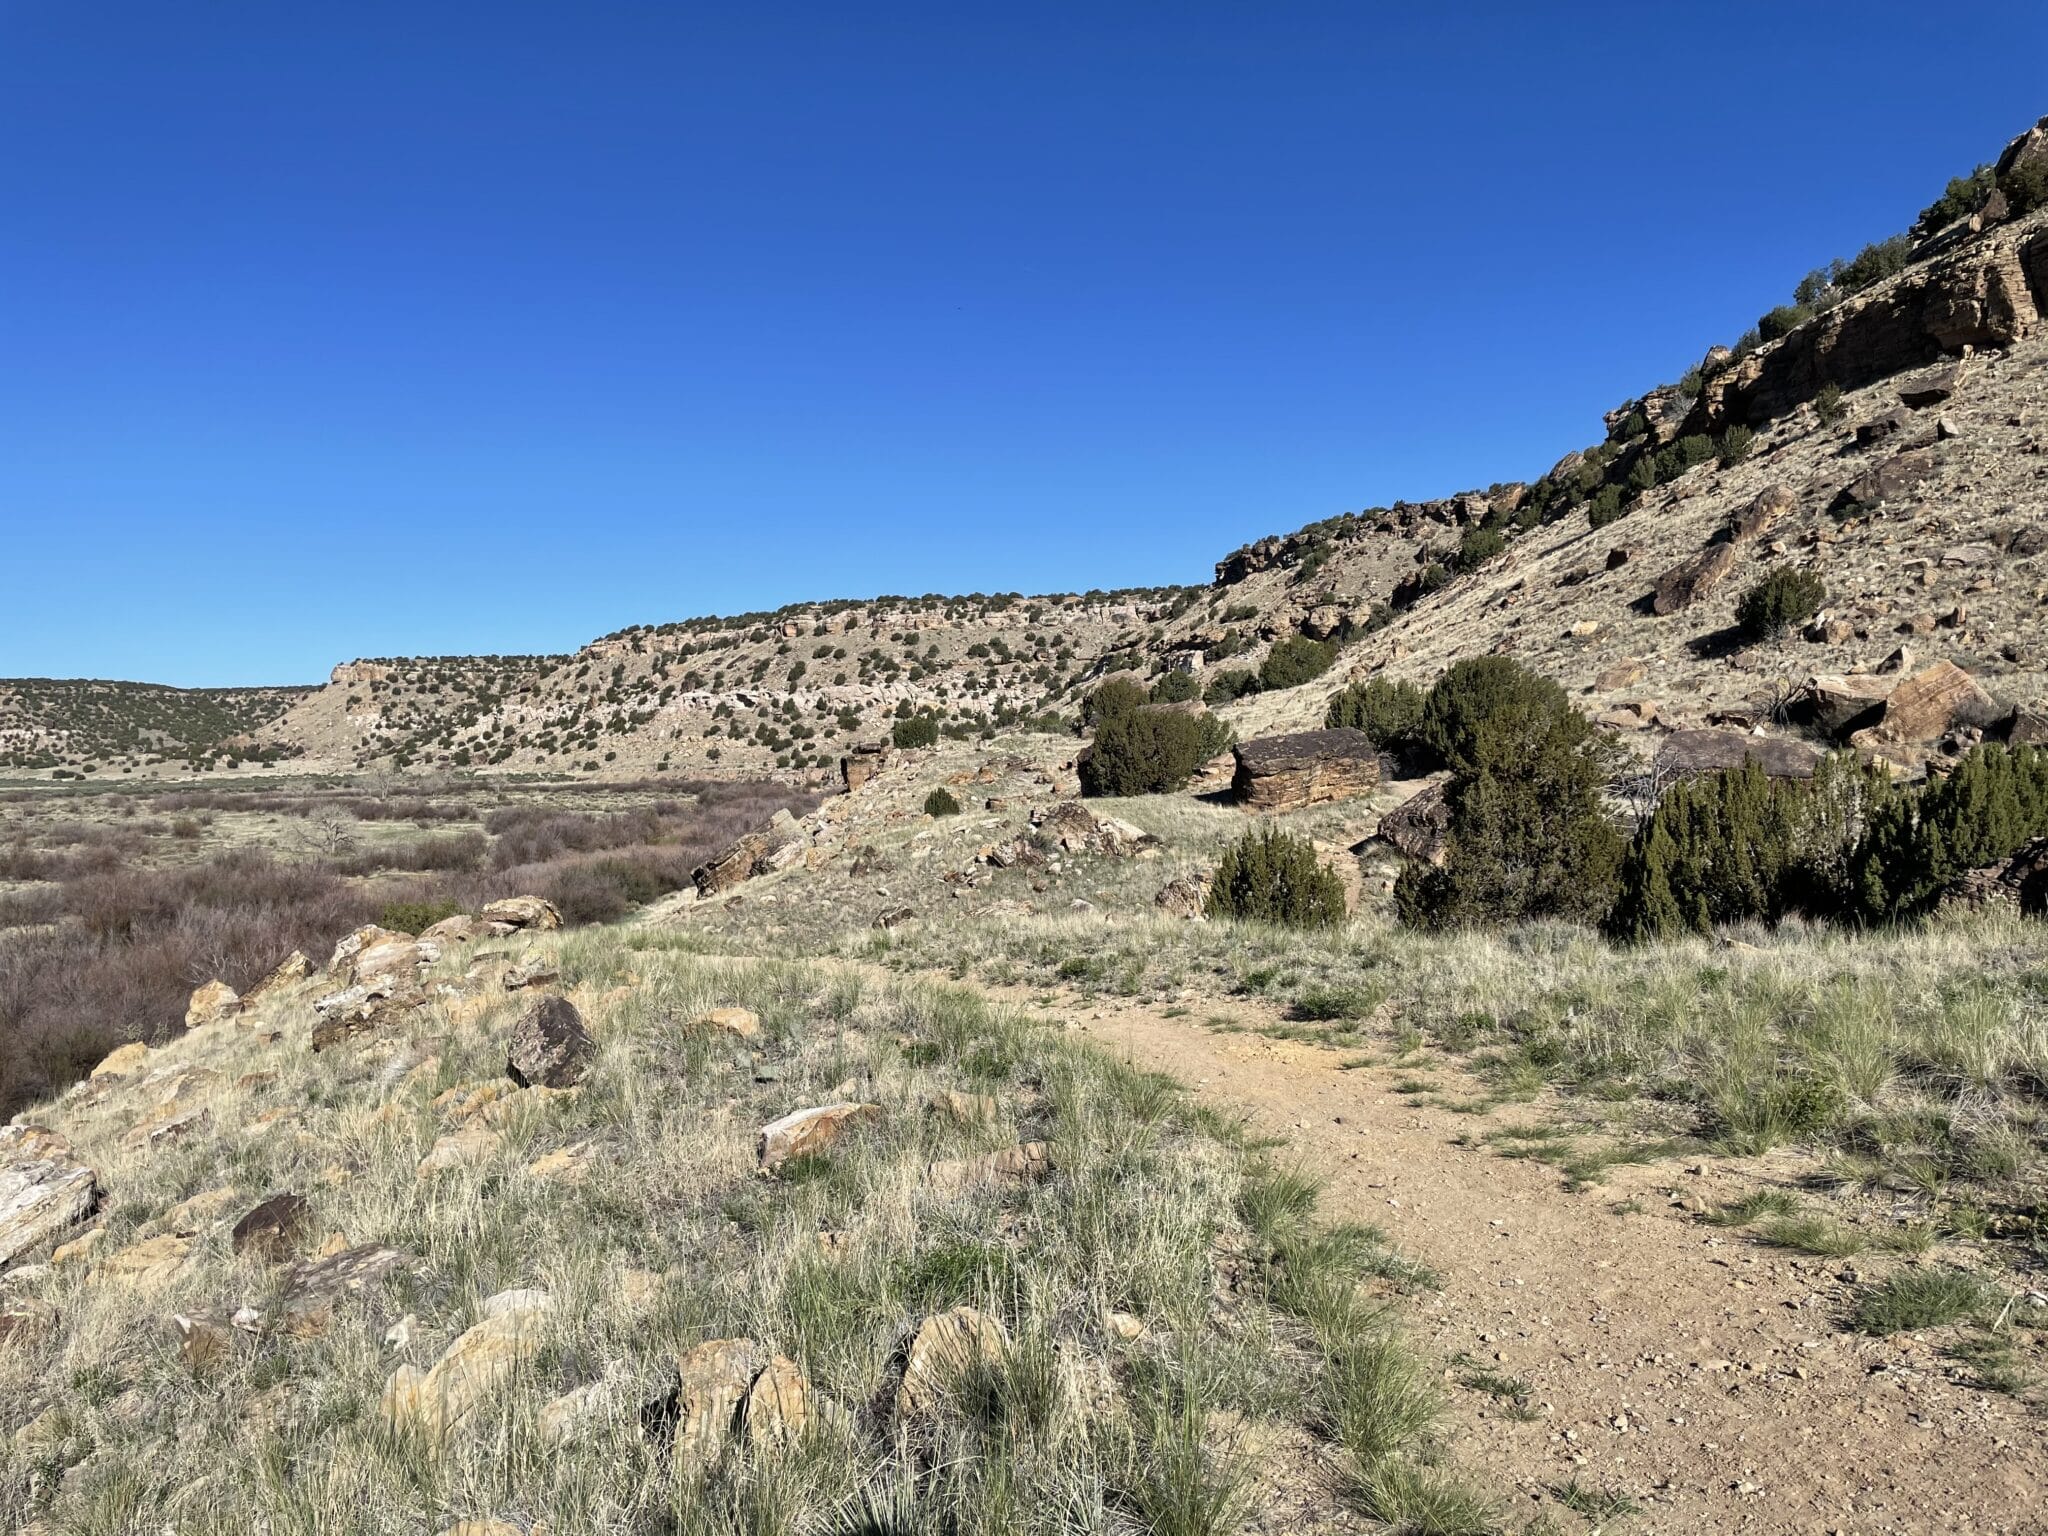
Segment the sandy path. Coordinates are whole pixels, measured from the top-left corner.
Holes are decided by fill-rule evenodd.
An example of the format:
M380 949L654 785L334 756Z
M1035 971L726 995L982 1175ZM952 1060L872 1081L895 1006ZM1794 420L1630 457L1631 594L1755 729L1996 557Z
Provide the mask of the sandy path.
M1841 1332L1846 1262L1790 1255L1701 1223L1688 1210L1755 1188L1760 1165L1692 1161L1613 1170L1604 1188L1572 1195L1553 1167L1451 1144L1487 1123L1394 1095L1389 1069L1340 1070L1336 1052L1250 1034L1221 1033L1138 1006L1090 1002L1062 1012L1081 1030L1137 1065L1166 1072L1211 1101L1237 1109L1329 1181L1326 1215L1370 1222L1443 1275L1443 1290L1418 1298L1417 1334L1447 1362L1459 1354L1527 1383L1543 1417L1518 1423L1486 1394L1453 1386L1455 1455L1514 1496L1519 1520L1547 1507L1567 1530L1583 1524L1547 1499L1545 1485L1569 1482L1625 1494L1641 1508L1624 1529L1654 1532L2048 1532L2048 1423L2012 1399L1959 1386L1932 1346L1904 1337L1879 1341Z

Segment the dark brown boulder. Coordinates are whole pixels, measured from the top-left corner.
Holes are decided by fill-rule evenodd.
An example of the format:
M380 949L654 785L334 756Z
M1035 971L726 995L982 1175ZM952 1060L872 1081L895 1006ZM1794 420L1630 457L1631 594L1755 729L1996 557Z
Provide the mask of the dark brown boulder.
M574 1005L562 997L548 996L537 1000L521 1018L514 1031L508 1053L507 1075L521 1087L538 1086L559 1089L574 1086L587 1076L597 1048Z
M1380 781L1380 758L1369 737L1353 728L1338 728L1261 738L1238 744L1233 750L1235 765L1232 786L1237 802L1249 808L1276 813L1369 794Z
M236 1255L251 1254L270 1262L282 1262L291 1258L303 1241L309 1226L310 1205L302 1196L290 1193L280 1193L266 1198L238 1221L231 1233L231 1247Z
M1823 755L1807 744L1781 737L1761 737L1734 730L1695 729L1675 732L1663 743L1654 762L1659 777L1667 780L1692 777L1711 772L1740 768L1747 761L1755 761L1767 776L1775 778L1811 779Z
M1845 486L1832 503L1831 510L1841 515L1872 511L1888 503L1902 499L1915 491L1931 477L1935 466L1932 452L1924 448L1901 452L1884 464L1860 474Z
M1428 786L1382 818L1374 835L1410 859L1440 867L1444 861L1451 816L1444 785L1440 783Z

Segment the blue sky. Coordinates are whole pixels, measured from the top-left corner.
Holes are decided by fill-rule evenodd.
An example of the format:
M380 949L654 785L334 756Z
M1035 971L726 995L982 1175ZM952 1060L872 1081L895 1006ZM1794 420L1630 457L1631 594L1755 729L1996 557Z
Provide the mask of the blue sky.
M1943 186L2047 110L2048 7L2035 4L1278 4L623 4L0 1L0 674L107 675L196 685L311 680L353 655L568 649L624 624L878 592L1049 590L1199 580L1237 543L1345 510L1531 475L1600 434L1599 412L1734 338L1810 267L1903 227Z

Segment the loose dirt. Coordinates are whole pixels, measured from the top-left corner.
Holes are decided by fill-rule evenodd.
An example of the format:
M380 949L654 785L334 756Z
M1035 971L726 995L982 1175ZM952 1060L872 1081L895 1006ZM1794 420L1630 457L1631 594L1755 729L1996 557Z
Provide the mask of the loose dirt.
M1391 1090L1399 1070L1345 1067L1338 1052L1249 1033L1223 1033L1140 1006L1087 1003L1063 1015L1132 1064L1170 1074L1206 1100L1237 1111L1329 1183L1322 1210L1331 1218L1370 1222L1442 1275L1442 1290L1417 1298L1416 1335L1446 1364L1455 1458L1514 1497L1516 1523L1545 1511L1568 1530L1581 1522L1555 1500L1559 1486L1626 1496L1640 1512L1609 1527L1659 1533L2043 1532L2048 1486L2048 1422L2024 1404L1967 1387L1931 1344L1904 1335L1881 1341L1842 1331L1852 1286L1840 1274L1865 1262L1791 1256L1698 1220L1699 1209L1793 1175L1793 1160L1690 1159L1614 1169L1600 1188L1571 1194L1555 1168L1453 1143L1474 1131L1473 1117L1415 1103ZM1456 1383L1478 1369L1526 1381L1538 1418L1518 1423L1501 1400Z

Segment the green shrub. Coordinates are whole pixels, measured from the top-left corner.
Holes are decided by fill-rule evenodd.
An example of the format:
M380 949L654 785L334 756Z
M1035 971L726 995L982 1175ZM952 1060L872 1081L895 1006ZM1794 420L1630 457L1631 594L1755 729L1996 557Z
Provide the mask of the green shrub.
M1230 703L1261 691L1258 676L1247 668L1221 670L1212 674L1204 690L1204 700L1212 706Z
M1780 305L1760 317L1757 328L1762 340L1768 342L1781 338L1812 317L1812 312L1805 305Z
M1187 702L1198 698L1202 691L1200 683L1193 673L1179 670L1172 670L1163 674L1154 685L1150 695L1152 702L1161 703Z
M1327 672L1334 663L1336 650L1332 644L1297 636L1278 641L1273 647L1259 671L1259 680L1263 690L1281 690L1302 685Z
M1984 744L1972 749L1948 776L1930 780L1916 792L1897 794L1872 810L1867 829L1854 854L1849 880L1863 916L1875 922L1923 913L1960 874L2004 860L2030 839L2048 834L2048 752L2027 745L2009 749L1999 744Z
M1840 422L1846 410L1843 400L1843 392L1839 385L1829 381L1815 394L1813 401L1815 414L1822 423L1830 425Z
M378 917L379 926L396 931L416 935L435 924L458 914L462 910L456 902L449 900L437 901L399 901L385 904Z
M1730 468L1747 458L1753 447L1755 435L1751 428L1737 423L1727 428L1723 434L1718 447L1718 462L1723 469Z
M2048 157L2037 156L2017 162L2000 178L1999 187L2005 196L2015 217L2025 216L2048 204Z
M938 738L938 727L935 718L928 714L918 714L895 722L891 732L892 741L897 748L907 750L934 746Z
M1269 824L1249 831L1225 852L1212 879L1206 910L1210 915L1268 922L1291 927L1326 927L1340 925L1346 918L1344 890L1337 874L1323 866L1312 843Z
M1882 765L1860 763L1853 754L1837 753L1824 760L1811 781L1770 779L1755 762L1674 784L1637 831L1624 861L1617 900L1606 926L1613 937L1632 942L1671 938L1687 931L1706 933L1718 924L1751 919L1775 921L1792 910L1828 917L1842 913L1851 892L1850 867L1855 847L1873 809L1890 799L1890 779Z
M1160 794L1179 790L1210 759L1229 745L1231 732L1216 717L1157 706L1113 714L1098 720L1092 741L1078 763L1082 790L1088 796Z
M959 801L947 788L939 787L930 792L924 802L923 809L925 814L936 818L957 815L962 810Z
M1410 744L1422 717L1426 695L1411 682L1375 677L1364 682L1351 684L1333 698L1325 715L1326 728L1353 728L1363 731L1381 751L1404 752Z
M1922 211L1914 228L1923 233L1933 233L1976 212L1996 184L1994 168L1988 164L1981 164L1969 176L1950 179L1942 197Z
M1151 694L1137 681L1126 678L1112 678L1100 685L1085 698L1082 705L1082 717L1084 724L1092 726L1114 716L1130 714L1148 702Z
M1597 492L1589 504L1588 515L1589 524L1594 529L1603 528L1625 515L1622 488L1616 485L1605 485Z
M1853 259L1839 268L1834 275L1835 286L1843 293L1855 293L1903 270L1909 264L1913 243L1909 235L1900 235L1868 245Z
M1754 641L1779 638L1786 630L1813 617L1826 600L1825 586L1816 573L1794 567L1781 567L1767 574L1744 593L1737 606L1736 617L1741 630Z
M1396 882L1396 907L1404 923L1435 929L1549 916L1597 921L1610 906L1624 845L1604 812L1600 795L1612 762L1612 746L1569 703L1561 688L1503 656L1459 661L1439 679L1426 702L1416 737L1454 771L1445 791L1450 820L1443 866L1411 865Z
M1457 565L1460 572L1473 570L1504 551L1508 542L1501 529L1481 524L1468 529L1461 542L1457 557Z

